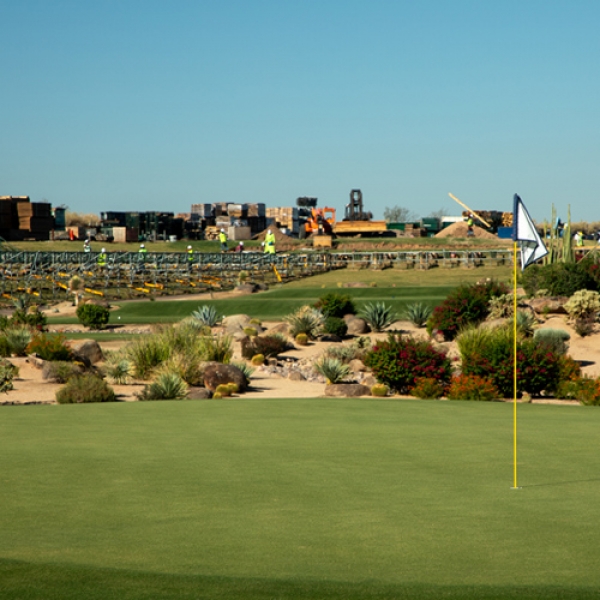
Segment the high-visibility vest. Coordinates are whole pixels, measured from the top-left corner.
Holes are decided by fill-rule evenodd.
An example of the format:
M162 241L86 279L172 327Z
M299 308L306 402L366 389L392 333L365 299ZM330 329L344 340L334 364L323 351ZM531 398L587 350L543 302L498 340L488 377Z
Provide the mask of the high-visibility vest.
M105 266L107 261L107 254L101 252L98 256L97 258L97 262L98 266Z
M188 256L188 261L191 262L195 259L194 258L193 253L194 255L193 249L189 249L187 252Z
M225 244L227 241L227 236L224 232L220 232L219 235L219 240L221 244Z

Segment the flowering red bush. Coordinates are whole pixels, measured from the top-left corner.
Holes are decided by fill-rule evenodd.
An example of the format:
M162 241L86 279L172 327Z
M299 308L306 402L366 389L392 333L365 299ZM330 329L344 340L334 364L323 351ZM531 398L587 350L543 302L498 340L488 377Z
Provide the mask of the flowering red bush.
M455 400L488 401L493 401L500 397L500 393L491 378L474 375L468 375L462 374L453 378L448 390L448 398Z
M430 334L435 330L440 332L446 340L453 340L463 327L470 324L476 324L484 320L489 315L489 299L509 293L509 288L505 284L493 281L460 286L454 289L439 306L435 308L427 324L427 329Z
M396 336L390 334L386 340L378 343L365 355L364 364L371 368L377 380L400 393L408 393L418 378L433 378L443 384L449 382L452 372L451 361L444 353L437 350L428 342L414 339L410 337Z

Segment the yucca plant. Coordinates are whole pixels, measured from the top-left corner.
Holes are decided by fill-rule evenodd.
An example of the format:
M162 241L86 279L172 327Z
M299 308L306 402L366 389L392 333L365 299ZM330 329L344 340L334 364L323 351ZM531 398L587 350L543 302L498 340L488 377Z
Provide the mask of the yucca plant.
M157 377L165 373L176 373L186 384L194 386L202 386L204 382L204 374L200 359L193 351L187 352L181 351L173 354L154 371Z
M290 334L293 338L302 333L306 334L309 339L315 339L322 331L324 323L324 315L318 310L309 306L302 306L299 310L284 319L290 324Z
M536 319L534 314L530 312L522 310L518 310L516 316L516 324L518 333L525 337L532 337L534 333L534 327L536 323Z
M406 306L403 312L403 317L417 327L421 328L425 326L432 312L432 308L430 306L420 302L413 303Z
M145 386L138 396L139 400L171 400L182 399L187 396L188 389L187 385L178 374L165 372L158 375L155 381Z
M221 320L220 316L218 315L217 310L215 306L207 305L201 305L197 310L192 312L191 317L195 320L201 323L206 326L213 327L219 324Z
M125 356L133 363L135 377L141 379L148 379L153 369L167 359L170 353L170 348L159 335L151 335L144 338L139 338L127 346L125 350Z
M378 302L376 303L368 303L362 308L359 314L370 326L374 332L380 332L393 323L399 318L391 306L386 304L383 302Z
M316 372L325 377L327 384L333 384L340 383L351 374L351 368L337 359L324 356L313 365Z
M104 371L111 384L125 385L130 383L134 375L135 371L133 363L127 358L118 354L114 354L109 356L104 367Z
M216 336L202 336L197 339L198 354L201 360L208 361L213 361L228 364L233 354L232 344L232 340L231 336L223 335L218 335Z

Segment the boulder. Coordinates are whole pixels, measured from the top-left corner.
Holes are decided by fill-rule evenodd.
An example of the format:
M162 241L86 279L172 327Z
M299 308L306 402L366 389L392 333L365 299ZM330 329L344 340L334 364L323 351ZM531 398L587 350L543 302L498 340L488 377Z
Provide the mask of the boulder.
M255 293L259 291L259 288L257 284L251 283L242 283L236 287L236 291L242 294L250 294Z
M362 384L370 388L374 385L378 383L376 379L373 375L366 375L362 380Z
M323 342L327 342L340 343L344 340L339 336L334 334L325 334L321 336L320 336L319 340Z
M350 335L362 335L367 333L370 331L370 327L364 319L357 317L353 315L348 316L344 318L348 327L347 334Z
M292 380L293 381L304 381L307 379L306 378L301 372L294 370L289 373L288 379Z
M218 385L232 383L237 384L239 393L246 391L247 387L246 377L239 368L233 365L225 364L214 362L205 363L204 372L204 381L205 387L214 392Z
M269 328L266 332L268 334L279 333L286 336L289 336L290 327L289 323L282 322L276 324Z
M332 397L350 397L371 396L370 389L367 385L351 383L342 383L338 384L330 384L325 387L325 396Z
M71 345L76 360L85 364L95 364L103 360L104 358L101 348L97 341L89 339L91 340L82 340L75 342Z
M567 314L564 305L568 302L568 297L543 297L539 298L535 298L528 301L527 304L533 309L536 314Z
M225 317L222 323L225 333L232 335L233 334L239 331L243 331L244 328L250 326L251 317L247 315L243 314L238 314Z
M352 359L348 364L352 371L356 373L357 372L364 372L367 370L362 360L358 359Z
M208 399L212 398L212 392L204 387L190 387L188 391L188 399L193 400L199 400Z

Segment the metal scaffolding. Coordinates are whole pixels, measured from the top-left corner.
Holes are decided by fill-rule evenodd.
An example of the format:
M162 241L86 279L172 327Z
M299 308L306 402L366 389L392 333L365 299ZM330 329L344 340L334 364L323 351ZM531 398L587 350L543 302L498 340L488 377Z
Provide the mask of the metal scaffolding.
M433 251L366 252L323 252L295 253L270 255L257 252L231 253L168 253L108 252L105 266L98 265L99 253L69 252L0 252L0 292L6 299L25 292L47 299L61 299L74 287L73 277L79 277L79 290L100 296L125 297L181 293L220 289L229 289L244 281L272 283L301 278L336 269L348 268L361 269L419 269L465 267L469 268L486 265L512 264L512 251L495 249L472 251L439 250Z

